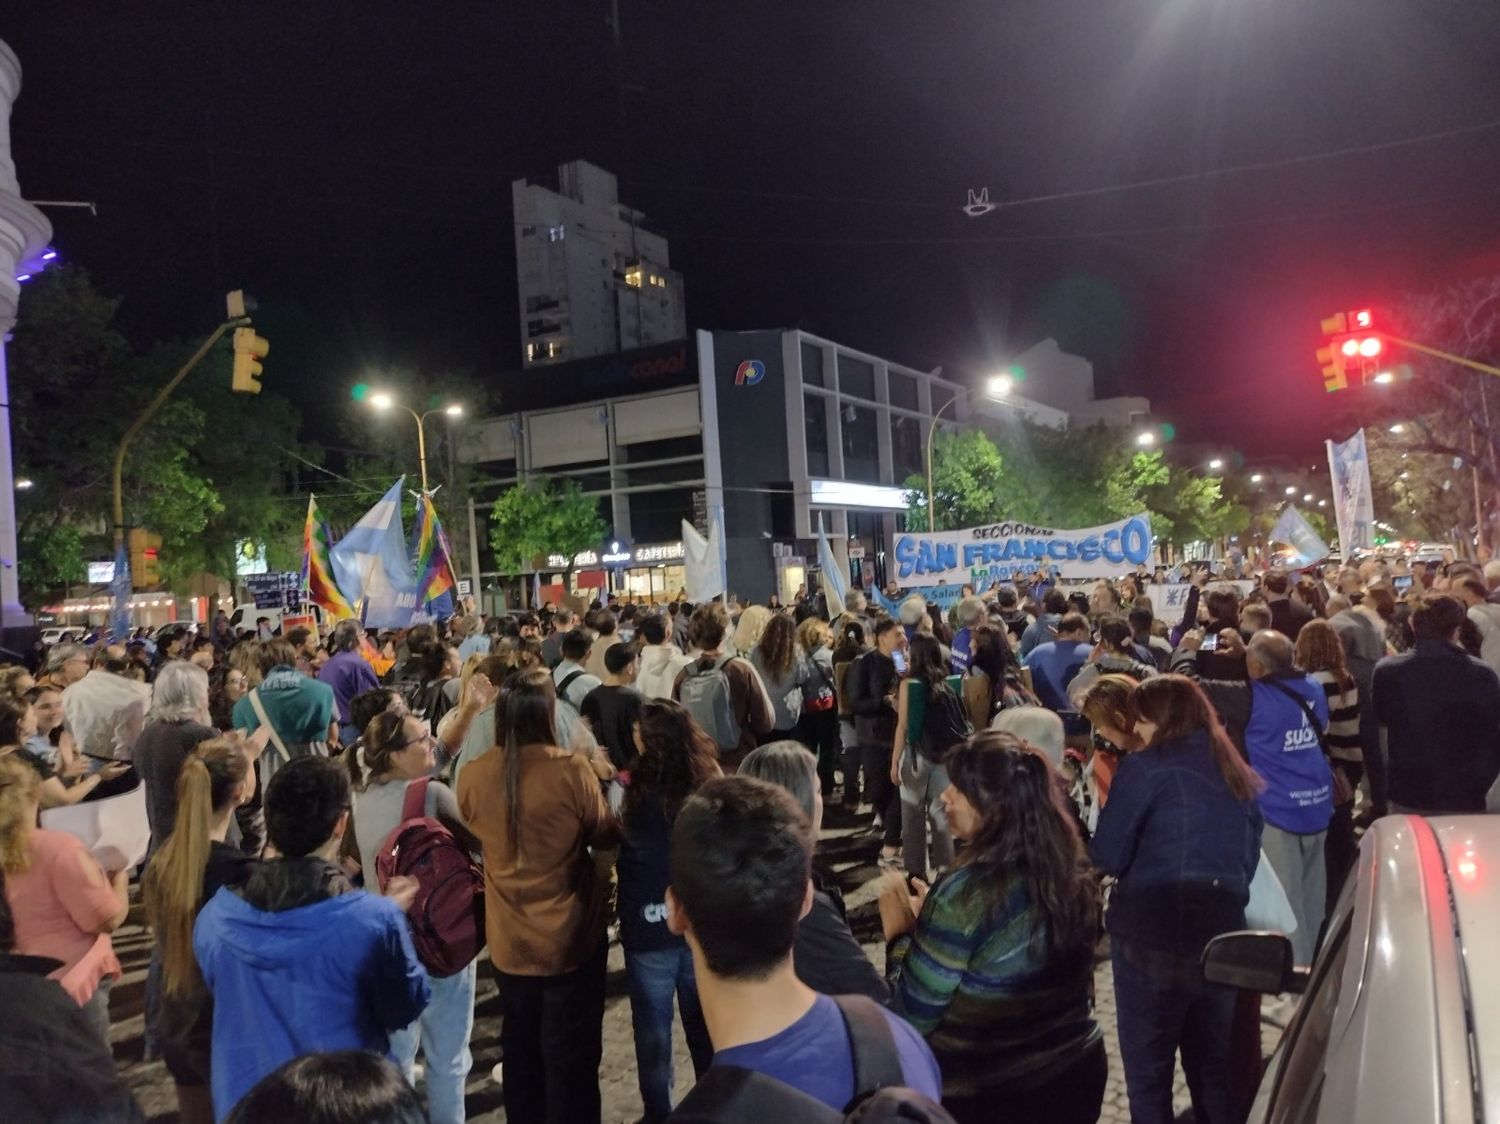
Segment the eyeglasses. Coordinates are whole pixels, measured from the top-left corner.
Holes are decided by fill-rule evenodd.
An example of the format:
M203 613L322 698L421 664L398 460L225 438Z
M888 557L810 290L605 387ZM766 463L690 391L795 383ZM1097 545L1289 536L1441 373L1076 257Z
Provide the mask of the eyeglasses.
M423 746L434 743L436 739L434 735L429 731L416 738L401 742L395 745L391 746L389 752L396 752L417 745Z

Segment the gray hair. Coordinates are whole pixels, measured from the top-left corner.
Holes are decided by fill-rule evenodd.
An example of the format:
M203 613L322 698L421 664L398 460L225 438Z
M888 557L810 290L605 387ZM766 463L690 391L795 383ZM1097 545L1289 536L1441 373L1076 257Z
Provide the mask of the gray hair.
M1065 746L1065 730L1061 718L1052 711L1036 706L1022 706L1001 711L991 723L991 729L1008 733L1043 752L1054 768L1062 768Z
M46 663L46 672L55 672L59 670L70 660L86 654L85 650L80 644L65 642L54 645L49 651Z
M901 624L908 627L915 627L927 613L926 599L920 594L913 594L902 601L898 607L898 616Z
M974 596L961 598L955 610L955 618L961 627L972 627L984 619L985 613L985 607L982 600Z
M161 666L153 686L151 714L155 720L171 722L206 719L209 705L209 679L205 670L186 660L171 660Z
M1247 662L1252 673L1252 678L1265 677L1288 673L1294 670L1295 660L1294 646L1291 640L1280 632L1266 629L1255 632L1247 648ZM1260 672L1260 676L1255 675L1256 670Z
M791 740L781 740L758 748L745 757L738 768L738 774L765 781L789 792L807 817L810 824L816 825L816 802L818 782L815 757L801 743Z
M864 592L857 588L851 588L845 591L844 600L845 611L856 613L863 611L866 607L867 601Z
M342 620L337 623L330 635L328 643L334 653L359 650L362 627L359 621L351 618Z

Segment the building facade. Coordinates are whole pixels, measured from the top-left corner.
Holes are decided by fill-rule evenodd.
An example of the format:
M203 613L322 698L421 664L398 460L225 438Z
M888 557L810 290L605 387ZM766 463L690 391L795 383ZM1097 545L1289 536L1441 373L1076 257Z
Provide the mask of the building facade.
M528 368L603 356L685 338L687 334L682 276L670 268L667 239L646 228L644 214L620 203L616 176L582 160L559 166L556 177L545 182L514 181L512 185L523 365Z

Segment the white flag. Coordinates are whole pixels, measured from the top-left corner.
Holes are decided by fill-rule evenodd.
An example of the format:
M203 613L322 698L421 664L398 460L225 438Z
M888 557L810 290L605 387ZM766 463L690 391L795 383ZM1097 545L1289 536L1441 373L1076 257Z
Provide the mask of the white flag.
M709 535L706 540L688 520L682 520L682 535L684 547L684 585L687 599L694 604L701 604L725 593L727 586L719 524L716 517L711 517Z

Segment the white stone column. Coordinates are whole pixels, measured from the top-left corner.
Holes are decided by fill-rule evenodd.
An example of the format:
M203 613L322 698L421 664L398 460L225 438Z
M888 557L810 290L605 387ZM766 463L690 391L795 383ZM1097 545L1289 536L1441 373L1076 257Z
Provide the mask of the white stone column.
M10 398L4 346L16 321L21 286L15 276L35 262L37 266L51 236L51 225L39 210L22 200L11 151L9 122L12 105L21 87L21 66L13 51L0 40L0 623L5 630L30 623L19 602L18 589L14 470L11 441Z

